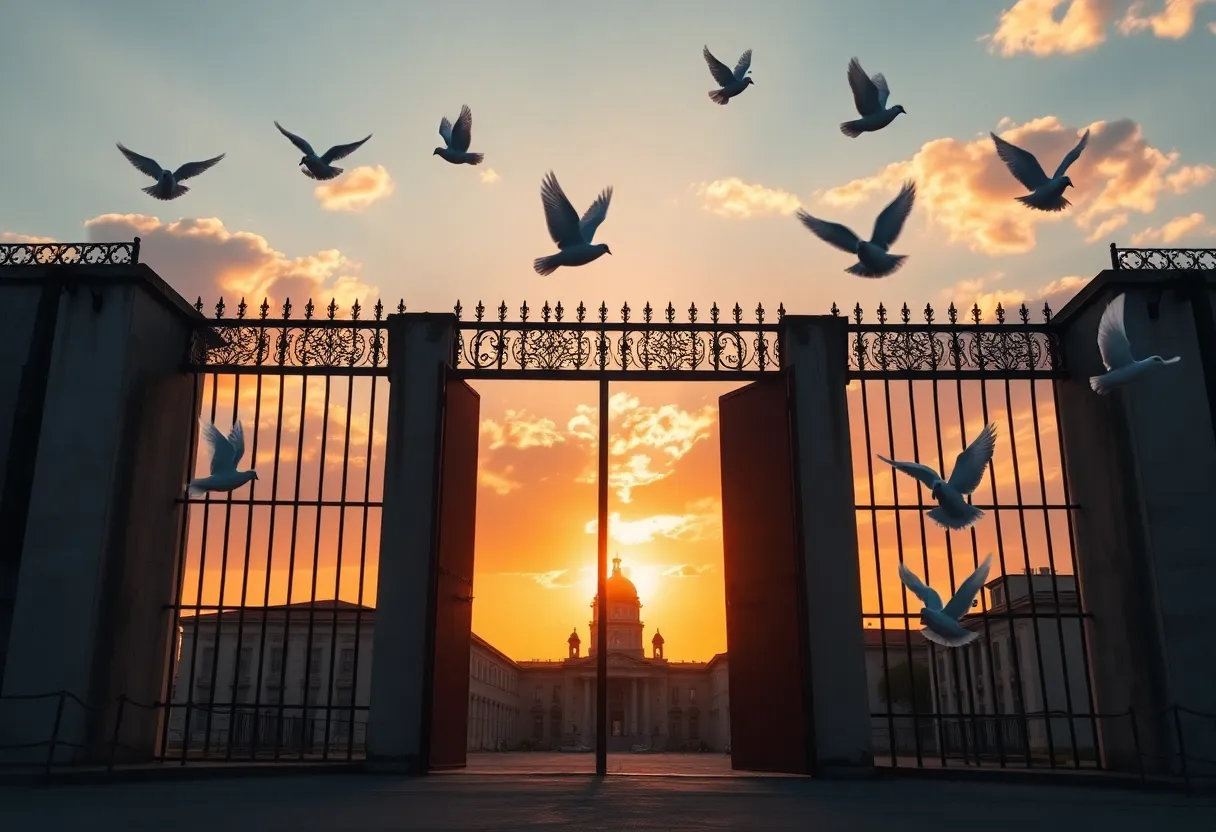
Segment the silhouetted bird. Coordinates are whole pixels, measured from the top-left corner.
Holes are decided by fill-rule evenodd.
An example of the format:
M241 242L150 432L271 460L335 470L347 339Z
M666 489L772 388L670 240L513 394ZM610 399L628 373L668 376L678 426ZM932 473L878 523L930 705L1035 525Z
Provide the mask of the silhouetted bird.
M862 118L842 123L839 128L844 135L854 138L865 132L875 132L887 126L900 114L907 112L901 104L887 109L887 103L889 96L889 87L884 75L880 73L869 78L855 56L848 66L847 76L853 95L856 108Z
M720 105L725 105L729 103L729 99L741 94L748 86L754 84L754 79L747 75L750 68L752 53L751 49L746 50L742 55L733 71L720 61L704 45L703 56L715 81L719 84L721 88L708 93L709 98Z
M996 146L997 154L1017 180L1032 193L1015 199L1028 207L1042 211L1053 212L1062 211L1072 203L1062 195L1067 187L1075 187L1066 170L1075 163L1088 143L1090 133L1088 128L1078 143L1062 160L1053 177L1049 179L1035 156L999 137L994 133L989 133Z
M946 647L961 647L976 639L979 633L962 626L959 622L961 618L970 608L988 576L992 558L990 553L973 573L961 584L949 603L943 606L941 599L937 592L925 584L901 562L899 566L899 576L904 585L920 599L925 606L920 610L920 622L926 626L920 631L926 639Z
M242 423L237 420L226 438L213 423L202 423L203 439L211 447L211 460L209 476L196 479L189 483L188 490L191 496L200 496L206 492L230 492L250 481L259 479L255 470L238 471L237 466L243 456L245 449Z
M471 142L472 113L468 105L463 105L454 126L445 115L441 120L439 131L447 146L435 148L433 155L438 155L445 160L454 164L478 165L484 160L484 154L467 152Z
M876 219L871 239L867 242L862 240L850 229L844 225L815 218L805 211L799 210L797 215L802 224L822 240L843 251L857 256L858 262L844 271L861 277L876 278L888 276L903 266L906 256L889 254L888 249L898 238L915 201L916 187L913 182L906 182L900 192L891 203L886 206Z
M556 254L534 259L534 269L542 276L550 274L558 268L564 266L572 267L588 264L603 255L612 253L607 244L591 244L596 231L605 219L613 193L611 185L604 189L584 214L581 221L551 170L542 183L541 195L549 234L559 250Z
M304 155L299 163L303 168L302 173L312 179L322 181L334 179L343 172L343 168L334 167L329 164L351 154L371 138L372 134L357 142L332 147L318 158L308 141L284 129L276 120L274 124L282 134L288 138Z
M173 172L163 168L154 160L130 150L118 142L117 147L135 168L150 177L157 180L157 184L141 189L147 194L159 200L168 201L184 195L191 189L179 183L185 180L196 176L206 171L225 158L226 153L204 161L185 163Z
M1180 357L1165 359L1157 355L1138 360L1134 359L1124 324L1124 295L1120 294L1108 304L1099 322L1097 341L1103 363L1107 370L1105 374L1090 377L1091 389L1104 396L1113 389L1127 384L1158 366L1179 363Z
M967 503L964 497L972 493L978 487L993 456L995 444L995 424L989 424L956 458L954 468L948 481L931 468L920 463L895 461L878 456L881 461L914 478L930 489L932 497L938 502L938 506L926 513L928 517L947 529L960 530L967 528L983 516L983 511Z

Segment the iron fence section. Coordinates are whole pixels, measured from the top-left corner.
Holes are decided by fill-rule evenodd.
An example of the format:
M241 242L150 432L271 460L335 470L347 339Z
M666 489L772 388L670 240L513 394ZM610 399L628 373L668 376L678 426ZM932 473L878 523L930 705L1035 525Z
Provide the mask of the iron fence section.
M929 305L916 323L905 305L893 323L882 306L871 325L855 307L850 328L850 408L854 423L854 465L866 474L856 485L867 650L878 657L869 664L875 696L873 718L887 738L879 746L890 765L925 765L931 755L937 765L1098 766L1097 716L1089 683L1086 614L1077 588L1070 499L1056 412L1056 384L1066 371L1048 306L1034 324L1024 304L1012 322L999 304L991 324L975 306L965 321L953 304L940 324ZM925 512L936 505L925 487L877 460L877 456L924 463L949 476L956 455L988 423L997 424L997 449L984 481L969 500L987 514L964 533L940 531L927 522ZM941 593L952 593L989 551L997 556L976 612L962 619L979 637L964 648L945 650L916 633L920 604L904 590L895 567L905 564Z
M243 300L229 319L221 300L207 334L198 340L189 368L200 376L198 412L223 430L242 420L250 450L243 463L264 475L231 493L181 498L188 516L180 546L178 600L171 611L179 645L164 696L168 706L160 750L165 759L350 760L363 756L369 695L376 566L382 504L386 354L383 304L377 302L371 320L363 320L356 301L347 320L339 320L335 301L319 319L310 300L301 319L293 319L291 301L284 302L279 319L270 319L267 301L252 319ZM195 476L206 475L206 453L195 462Z

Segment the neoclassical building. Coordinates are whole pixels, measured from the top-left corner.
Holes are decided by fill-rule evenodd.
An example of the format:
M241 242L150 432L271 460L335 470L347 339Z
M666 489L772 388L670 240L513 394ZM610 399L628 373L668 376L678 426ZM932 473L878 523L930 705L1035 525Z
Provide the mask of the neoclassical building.
M641 618L642 605L634 584L621 572L621 559L615 558L607 581L608 701L609 750L627 750L638 744L658 749L698 748L703 743L713 750L724 750L729 743L729 701L726 655L718 654L707 662L674 662L664 658L664 637L657 630L649 641L650 655L646 655L645 625ZM567 638L567 656L557 661L514 661L474 633L471 657L469 749L517 748L522 742L545 748L593 744L595 733L595 693L598 596L592 600L587 651L576 629Z

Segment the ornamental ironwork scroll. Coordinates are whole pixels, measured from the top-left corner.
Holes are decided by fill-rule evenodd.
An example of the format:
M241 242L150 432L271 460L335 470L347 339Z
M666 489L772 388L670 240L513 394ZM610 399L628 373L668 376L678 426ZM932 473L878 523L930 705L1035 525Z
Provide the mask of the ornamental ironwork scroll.
M0 267L34 267L56 265L134 265L138 263L140 244L139 237L130 242L85 243L28 242L10 243L0 243Z
M999 303L995 310L995 323L984 323L982 310L976 304L963 319L957 307L951 302L944 322L937 321L935 311L928 303L921 314L923 321L913 322L910 308L904 303L896 321L891 320L887 310L881 303L877 310L877 324L866 323L860 305L854 306L849 325L849 373L852 378L898 377L923 377L946 374L955 377L991 377L995 378L1060 377L1065 375L1064 359L1058 336L1051 322L1051 308L1044 303L1041 323L1031 323L1031 312L1024 303L1018 308L1016 321L1009 321L1004 307ZM841 315L839 308L833 304L832 315Z
M293 306L289 298L277 311L280 317L270 318L270 303L264 299L255 316L250 316L248 304L242 299L237 306L235 317L225 317L226 305L222 297L214 307L214 318L208 323L214 337L206 339L202 352L192 357L192 368L223 372L304 373L314 372L338 375L383 375L387 373L387 346L386 311L382 301L376 301L371 319L363 319L363 308L356 299L349 311L349 318L339 318L337 302L332 299L320 317L311 298L304 306L302 318L293 318ZM203 304L200 297L194 306L203 315ZM405 306L402 301L396 311L405 312Z
M602 302L593 315L581 301L570 317L560 301L554 306L544 302L537 320L526 302L519 309L519 320L508 320L508 307L504 301L490 317L484 304L478 301L472 321L459 321L456 370L464 377L529 378L628 377L703 377L711 373L738 379L780 369L778 331L785 309L779 305L774 322L766 320L766 310L759 304L754 311L754 320L744 320L744 309L737 304L726 314L714 303L705 321L694 303L687 308L685 320L676 321L677 311L671 302L661 312L647 302L638 318L627 303L620 310L620 320L610 322L607 304ZM458 302L455 308L458 319L463 310Z
M1216 248L1203 249L1193 248L1162 248L1146 249L1118 248L1112 243L1111 248L1112 268L1120 270L1216 270Z

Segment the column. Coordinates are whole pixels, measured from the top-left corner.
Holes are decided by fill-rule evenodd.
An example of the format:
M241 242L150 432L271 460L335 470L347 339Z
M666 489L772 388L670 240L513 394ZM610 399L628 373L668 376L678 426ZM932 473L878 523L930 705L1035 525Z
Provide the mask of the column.
M61 742L83 744L102 760L107 757L120 694L147 706L164 698L169 659L175 646L167 607L175 601L177 556L185 515L179 503L193 455L196 426L195 377L181 371L202 318L147 265L0 267L0 296L9 320L0 336L7 360L0 372L0 433L5 465L0 517L5 537L0 550L0 692L7 696L66 691L101 708L88 711L67 700L57 736ZM59 700L0 701L0 746L49 741ZM155 709L125 707L117 761L147 760L155 753L162 714ZM0 761L17 763L46 761L47 750L42 747L0 751ZM60 761L85 760L88 750L60 746L55 755Z
M592 679L589 677L584 677L583 682L583 696L582 723L580 726L580 734L581 740L586 746L591 744L586 738L595 736L591 726L592 720L592 710L591 703L593 692Z
M649 679L643 678L641 683L642 691L642 708L643 732L648 738L648 744L653 741L651 734L653 727L650 716L650 701L652 694L649 683Z
M631 688L632 698L629 725L629 733L636 736L639 732L638 727L639 700L638 681L636 677L631 680Z
M818 775L872 769L873 761L864 643L849 413L847 399L847 318L834 316L785 316L780 336L782 367L792 371L791 410L795 450L796 487L806 567L806 590L816 769Z
M432 571L432 541L436 522L435 499L443 373L453 354L456 320L451 314L407 313L387 317L390 392L388 409L376 621L366 757L373 766L387 766L409 773L423 773L429 767L421 744L430 692L424 689L429 675L427 649L429 587L436 581Z
M1104 271L1057 315L1070 377L1058 385L1060 428L1074 513L1077 567L1081 596L1091 617L1087 619L1095 706L1099 713L1135 712L1144 767L1151 770L1178 766L1176 729L1168 709L1175 704L1206 713L1216 711L1216 689L1211 680L1212 643L1216 643L1216 620L1211 616L1209 593L1195 588L1216 585L1216 559L1211 555L1216 516L1204 508L1216 504L1216 447L1209 387L1216 365L1209 354L1216 344L1204 336L1205 298L1194 293L1211 290L1211 278L1199 272ZM1159 367L1113 395L1098 396L1090 389L1088 377L1104 372L1096 345L1097 326L1107 302L1124 293L1124 321L1135 356L1181 356L1181 363ZM1130 719L1101 719L1098 727L1106 766L1136 772L1138 763ZM1206 768L1197 758L1216 759L1216 729L1211 720L1181 715L1188 766L1192 775ZM1067 652L1073 682L1073 712L1087 711L1080 648Z

